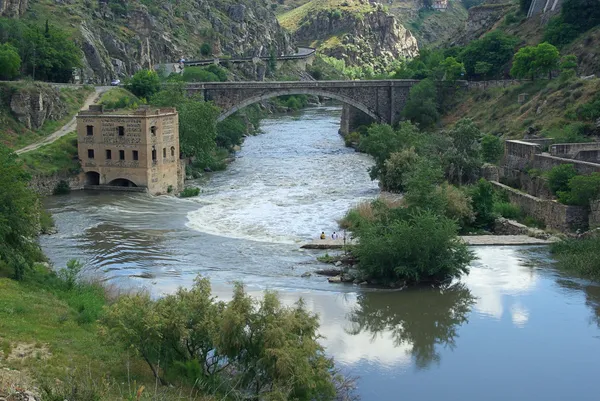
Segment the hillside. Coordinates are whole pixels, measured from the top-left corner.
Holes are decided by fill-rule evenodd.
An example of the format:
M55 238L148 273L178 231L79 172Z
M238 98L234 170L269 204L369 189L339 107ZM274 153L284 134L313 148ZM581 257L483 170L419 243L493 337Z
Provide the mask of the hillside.
M382 5L364 0L313 0L278 16L281 25L290 32L298 43L317 47L322 54L344 60L348 66L370 66L376 71L389 65L400 58L412 58L418 54L418 46L415 37L386 10Z
M19 18L36 23L41 27L47 22L67 30L84 53L83 77L85 82L106 83L116 77L127 77L138 69L162 62L175 62L181 58L196 58L201 56L201 47L205 44L205 53L241 56L268 55L272 50L280 54L292 52L293 48L289 35L280 27L267 1L239 0L188 0L161 2L154 0L135 1L131 0L103 0L96 2L77 0L66 2L56 2L52 0L13 0L1 3L0 16Z

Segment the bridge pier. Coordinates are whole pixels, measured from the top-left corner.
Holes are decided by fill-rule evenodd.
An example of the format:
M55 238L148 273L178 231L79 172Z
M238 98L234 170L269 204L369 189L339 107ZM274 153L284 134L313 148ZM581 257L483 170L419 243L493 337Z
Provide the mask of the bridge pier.
M353 107L345 104L343 104L341 117L340 128L339 132L343 137L357 130L361 126L365 125L369 125L376 122L373 118Z

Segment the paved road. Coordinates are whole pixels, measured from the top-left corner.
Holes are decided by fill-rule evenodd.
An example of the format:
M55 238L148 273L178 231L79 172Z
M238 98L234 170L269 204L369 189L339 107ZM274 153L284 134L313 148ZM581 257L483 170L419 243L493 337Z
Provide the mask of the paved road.
M45 145L52 143L58 139L75 130L76 128L76 119L74 116L69 122L59 129L48 136L37 142L15 151L18 154L22 154L39 148ZM81 110L87 109L89 106L98 102L100 98L101 94L112 88L109 86L97 86L94 91L86 100Z

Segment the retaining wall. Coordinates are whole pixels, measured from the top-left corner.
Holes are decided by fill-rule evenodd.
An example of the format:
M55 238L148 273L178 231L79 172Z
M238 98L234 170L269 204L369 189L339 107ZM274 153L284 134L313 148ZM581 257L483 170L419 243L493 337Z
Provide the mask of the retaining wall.
M590 202L590 206L589 225L590 229L596 228L600 227L600 200Z
M545 154L535 154L534 157L534 162L532 167L540 169L546 171L551 169L556 166L566 164L573 164L578 173L585 175L588 175L595 172L600 172L600 164L593 163L579 160L569 159L557 157Z
M510 202L519 206L525 214L543 222L546 227L562 231L573 231L579 229L587 229L588 225L588 211L586 207L564 205L554 201L541 199L519 191L508 186L497 182L491 182L495 187L507 194Z
M63 173L46 176L40 176L42 175L33 176L28 186L38 194L44 196L52 195L54 190L59 183L59 182L64 181L68 183L71 190L82 190L85 182L85 174L81 173L74 175Z
M578 154L582 151L595 151L600 150L600 143L595 142L593 143L568 143L551 145L549 149L551 155L556 157L569 158L576 159Z

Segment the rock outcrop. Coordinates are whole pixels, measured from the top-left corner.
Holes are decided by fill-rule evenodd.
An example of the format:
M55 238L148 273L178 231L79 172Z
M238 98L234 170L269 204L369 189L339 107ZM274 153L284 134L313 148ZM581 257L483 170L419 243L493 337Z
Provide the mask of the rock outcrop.
M66 13L80 13L81 24L77 26L79 32L75 39L80 45L84 55L82 76L85 83L105 84L118 77L127 77L139 70L162 63L175 62L182 58L189 59L206 58L199 52L203 44L208 44L213 54L236 56L268 56L272 50L279 54L293 53L294 49L290 36L280 26L270 8L264 1L239 0L234 4L217 0L180 0L174 3L164 3L157 0L145 1L123 0L116 2L101 0L93 7L72 7L72 3L81 0L72 0L67 4L59 1L54 4L58 11L54 17ZM61 20L49 20L59 26ZM17 2L19 0L0 0L0 4L7 1Z
M17 119L29 129L40 129L46 120L58 120L64 117L67 113L67 106L60 97L60 93L58 89L48 85L36 83L17 89L10 98L10 109Z
M28 5L28 0L0 0L0 16L5 17L10 17L14 18L19 17L24 14L27 9Z
M378 4L372 11L359 14L348 11L336 12L324 10L308 15L302 20L298 29L294 34L294 38L299 42L322 41L320 51L330 56L345 60L348 65L359 65L364 66L372 64L375 57L380 64L385 65L399 58L404 57L408 58L415 57L419 52L416 37Z
M493 0L479 6L471 7L468 11L468 17L463 30L459 33L458 38L455 43L464 45L473 40L477 39L492 29L506 14L511 8L511 3L497 3Z

